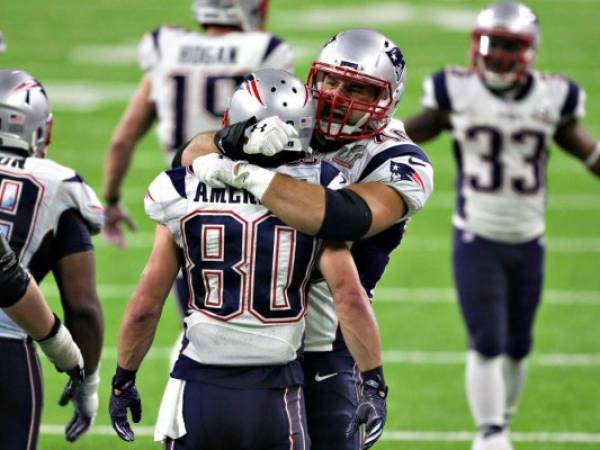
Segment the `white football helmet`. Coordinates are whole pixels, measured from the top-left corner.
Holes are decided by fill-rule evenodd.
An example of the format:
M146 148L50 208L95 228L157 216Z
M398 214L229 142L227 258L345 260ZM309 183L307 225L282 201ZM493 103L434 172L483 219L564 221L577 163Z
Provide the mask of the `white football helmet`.
M471 64L486 84L493 89L505 90L512 87L524 79L531 70L540 37L539 25L538 20L534 13L525 5L511 1L500 1L482 10L477 17L476 26L472 34L471 55Z
M396 44L385 36L371 29L353 29L336 34L325 45L318 58L312 65L308 79L308 84L313 90L317 99L317 132L329 139L352 140L373 136L382 130L390 120L399 102L405 86L406 69L403 54ZM358 101L350 96L323 89L323 83L329 76L343 83L364 86L376 94L370 102ZM351 123L352 112L362 112L360 119Z
M216 25L240 27L244 31L263 30L266 20L268 5L268 0L194 0L193 7L196 21L202 25Z
M31 156L44 157L46 149L50 142L52 119L48 97L41 83L25 72L12 69L0 69L0 147L15 148L23 150Z
M253 117L258 121L273 116L277 116L282 120L295 128L299 135L301 150L309 151L310 142L315 125L315 101L308 88L303 82L289 72L279 69L264 69L249 74L233 94L231 99L230 106L224 117L224 126L234 123L245 121Z

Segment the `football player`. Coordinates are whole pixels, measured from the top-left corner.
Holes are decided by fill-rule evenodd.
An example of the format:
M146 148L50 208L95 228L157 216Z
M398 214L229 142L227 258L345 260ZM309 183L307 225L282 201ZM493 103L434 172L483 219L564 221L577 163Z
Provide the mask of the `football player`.
M27 73L18 70L2 69L0 73L0 233L5 237L20 260L38 283L52 270L60 292L66 324L83 355L86 374L85 381L73 391L72 400L75 412L65 431L67 440L75 442L91 425L97 410L98 367L103 335L103 320L95 284L94 254L90 235L99 231L103 221L102 208L95 194L75 171L46 158L50 137L52 117L46 92L41 84ZM0 368L0 395L2 404L0 426L6 448L17 449L34 449L38 434L42 401L41 373L33 345L25 332L4 313L0 311L0 342L4 362ZM66 403L70 398L63 398L62 403Z
M172 26L162 26L144 36L139 47L139 64L144 73L139 85L113 134L104 169L105 224L103 235L112 244L122 246L125 242L121 227L125 224L131 229L135 228L133 221L120 204L122 183L130 164L136 145L154 122L157 122L157 133L166 158L170 162L176 149L200 132L219 129L224 112L234 91L246 74L262 68L280 68L292 71L293 55L289 46L275 35L262 31L266 18L268 0L194 0L193 7L196 20L203 29L203 33Z
M4 236L0 233L0 289L3 293L0 303L0 308L32 338L38 342L42 350L59 371L68 372L72 379L70 389L75 387L83 380L83 358L69 331L49 308L37 284L26 270L19 262L17 257Z
M515 412L525 377L527 357L531 350L534 318L541 297L544 255L544 214L546 198L546 166L549 154L548 147L552 139L562 149L579 159L596 175L600 175L600 144L587 133L579 122L584 113L585 93L575 82L560 75L541 73L533 69L533 61L538 48L540 32L537 18L526 5L510 2L500 2L483 9L478 16L471 46L471 68L448 67L427 78L424 84L423 110L406 121L406 131L416 142L425 142L447 129L452 133L457 169L457 207L453 217L454 231L453 265L455 282L469 337L469 347L466 370L466 390L472 413L479 430L473 443L473 449L511 449L507 426Z
M405 61L399 48L386 36L369 29L355 29L339 33L328 41L310 70L308 83L317 99L317 124L311 147L324 159L342 173L345 184L337 190L299 180L250 164L238 164L234 175L226 162L205 156L193 162L194 169L199 173L207 163L217 180L248 190L285 223L305 233L329 239L355 242L352 251L363 285L370 295L389 261L389 255L400 243L408 218L422 208L433 189L433 169L425 153L406 136L402 122L391 119L404 89ZM381 435L382 429L367 424L365 438L361 443L357 434L351 439L346 438L347 425L358 401L355 365L338 330L338 322L327 283L311 283L305 343L305 376L307 415L313 450L351 450L370 447ZM269 117L255 124L250 121L234 124L215 134L202 134L196 137L182 154L183 162L190 163L194 157L212 151L219 151L234 158L253 160L256 153L281 156L295 134L278 117Z
M134 435L127 420L127 410L131 409L134 422L141 420L141 402L135 386L135 374L151 343L165 297L180 266L184 266L191 294L187 308L185 345L174 368L161 405L155 437L172 449L225 448L303 449L311 447L305 420L302 365L298 358L301 354L308 281L316 258L320 270L331 289L344 336L362 374L365 394L354 418L357 423L367 421L374 427L384 429L386 392L381 365L380 340L374 316L346 244L326 244L319 256L319 241L284 224L274 216L251 193L225 186L214 179L210 188L188 167L180 167L160 174L151 185L146 196L146 213L158 223L154 247L138 287L127 308L119 339L118 366L113 382L110 412L113 426L122 440L133 440ZM235 121L278 114L296 134L295 150L307 150L315 120L315 105L307 86L284 70L262 70L250 75L233 96L228 117ZM277 167L280 172L317 183L339 182L338 171L331 165L311 157Z

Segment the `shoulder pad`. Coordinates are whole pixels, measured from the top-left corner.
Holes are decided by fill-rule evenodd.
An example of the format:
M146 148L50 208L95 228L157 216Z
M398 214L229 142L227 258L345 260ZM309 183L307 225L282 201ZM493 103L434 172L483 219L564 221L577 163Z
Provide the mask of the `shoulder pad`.
M176 206L186 199L185 184L185 179L187 172L186 166L161 172L150 184L144 200L145 213L154 221L160 224L166 224L180 211Z
M267 39L265 48L261 62L261 68L270 68L281 69L293 72L294 55L293 51L289 45L284 40L278 36L270 33L263 33Z
M59 207L64 210L74 208L78 210L88 225L90 229L91 234L97 234L101 229L104 223L104 213L103 208L96 194L91 187L86 184L82 177L79 174L75 173L71 176L63 179L57 195L60 200Z
M166 25L162 25L143 36L138 47L138 63L143 71L152 70L161 59L163 55L164 48L170 40L179 38L181 36L191 32L192 31L182 27Z
M398 192L404 200L407 207L407 214L402 220L420 210L433 191L433 168L425 152L418 146L411 143L392 146L382 150L373 156L363 170L358 181L363 183L372 182L378 182L386 184Z
M426 108L435 109L448 112L452 112L455 106L453 101L456 94L465 95L465 89L477 76L474 71L466 68L455 66L448 66L426 78L423 84L423 89L422 106Z

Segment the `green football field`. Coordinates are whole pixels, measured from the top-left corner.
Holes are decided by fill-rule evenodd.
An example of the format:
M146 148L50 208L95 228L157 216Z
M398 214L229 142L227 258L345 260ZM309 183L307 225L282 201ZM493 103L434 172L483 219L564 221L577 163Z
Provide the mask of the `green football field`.
M473 427L463 389L465 335L452 288L450 249L454 167L447 135L425 146L436 170L436 189L424 210L411 222L401 248L397 250L376 294L376 310L383 334L387 378L390 388L388 429L377 449L447 450L469 448ZM553 146L549 172L547 263L544 300L536 325L536 342L525 393L512 429L517 450L571 450L600 448L600 269L600 183L578 163ZM96 0L22 1L3 1L0 28L7 42L7 53L0 56L0 66L28 70L47 86L55 117L51 158L75 168L100 193L103 162L113 128L141 76L136 63L136 44L144 33L163 23L194 26L189 0ZM152 242L153 225L143 212L143 195L148 184L164 165L155 134L151 132L140 144L124 190L124 200L141 229L128 237L127 249L109 248L99 237L96 241L98 289L104 309L106 330L99 412L94 428L74 446L63 440L62 431L72 412L56 405L64 379L44 359L45 401L40 449L144 449L161 448L152 442L152 427L168 373L168 351L180 329L173 302L167 303L153 349L144 362L137 379L145 410L135 443L125 444L111 432L107 408L110 379L115 367L117 333L125 305L136 284ZM389 35L403 50L408 66L408 86L397 115L402 118L418 110L422 78L446 64L466 64L470 25L484 1L446 1L272 0L268 28L288 40L297 51L296 73L303 78L322 44L339 29L371 26ZM600 3L593 0L537 0L529 3L539 15L543 34L536 67L574 77L587 91L587 116L584 122L593 135L600 139L600 66L596 56ZM43 284L54 309L61 310L52 279Z

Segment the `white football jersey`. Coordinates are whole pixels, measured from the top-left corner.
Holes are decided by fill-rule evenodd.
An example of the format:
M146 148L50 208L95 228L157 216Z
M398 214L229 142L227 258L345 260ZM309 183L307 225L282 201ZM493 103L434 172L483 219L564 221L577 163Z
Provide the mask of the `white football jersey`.
M381 277L390 258L390 253L399 245L409 218L424 206L433 189L433 168L423 150L412 142L405 133L403 122L393 119L382 132L375 137L352 142L331 153L323 154L323 158L341 172L338 178L343 177L340 187L355 183L367 183L374 182L383 183L393 188L403 197L408 209L407 214L396 224L378 235L354 243L351 249L363 286L372 298L372 290ZM338 333L338 321L334 310L333 299L325 280L311 283L309 293L309 308L306 319L305 351L331 351L340 337Z
M172 159L175 150L198 133L221 128L223 115L229 104L230 98L234 91L248 73L265 68L285 69L291 72L293 68L293 54L289 46L274 34L263 32L232 32L216 37L209 36L178 27L162 26L144 36L139 47L139 64L151 77L151 100L155 103L158 121L157 133L168 160Z
M7 238L26 268L47 235L56 231L60 217L66 210L73 209L78 210L94 235L99 231L103 223L103 209L95 193L74 170L50 160L31 157L27 158L10 153L0 152L0 232ZM24 339L26 334L0 310L0 336Z
M145 200L145 210L151 219L168 227L183 253L184 265L183 269L190 292L186 319L186 337L189 342L181 354L201 364L224 366L259 366L284 364L295 359L302 343L306 305L306 292L318 245L318 239L303 234L284 224L264 207L250 193L232 188L223 189L211 188L202 183L186 168L182 167L161 173L151 184ZM320 183L320 163L317 159L280 167L278 171L314 183Z
M458 174L456 185L458 189L457 208L453 217L454 225L458 228L493 240L510 243L520 243L542 236L545 227L544 220L546 197L545 181L549 142L561 124L584 115L585 94L574 82L561 76L534 72L521 92L513 99L504 98L493 94L482 82L476 72L461 68L449 67L426 79L422 103L424 107L446 111L450 116Z

